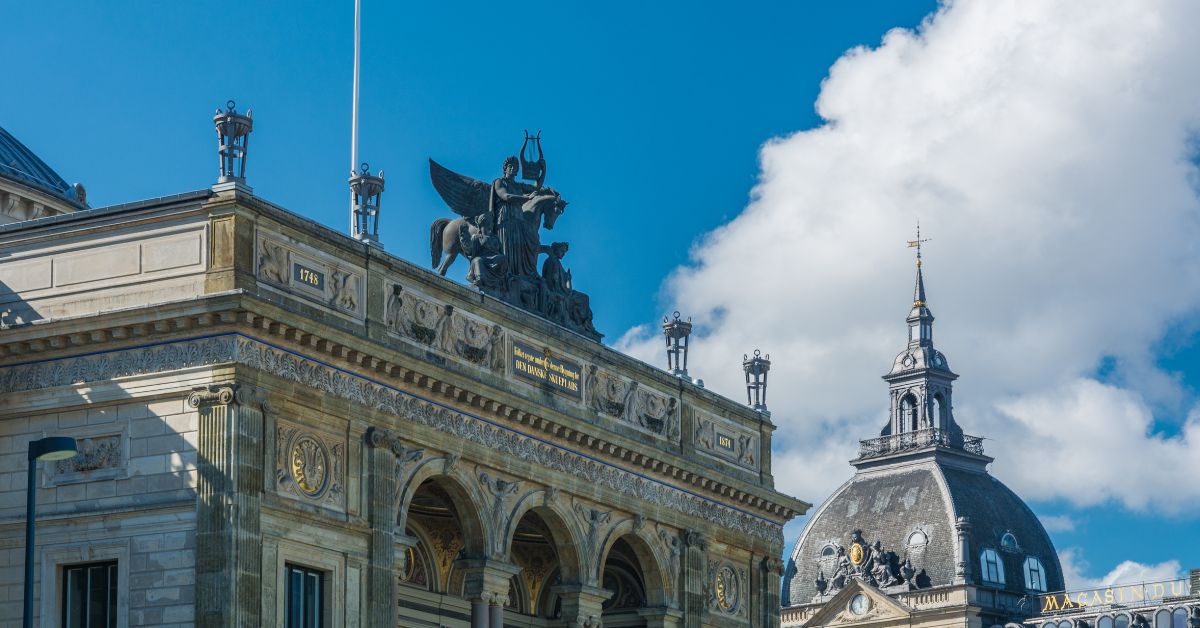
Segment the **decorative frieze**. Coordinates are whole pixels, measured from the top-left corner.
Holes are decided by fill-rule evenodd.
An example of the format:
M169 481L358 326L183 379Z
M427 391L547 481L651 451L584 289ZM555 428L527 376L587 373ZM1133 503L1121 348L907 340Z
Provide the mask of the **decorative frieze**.
M256 239L257 276L260 281L301 297L315 301L326 307L360 318L365 316L364 299L363 295L365 284L363 271L303 245L292 242L280 235L260 230Z
M677 399L642 386L636 381L616 375L594 365L587 365L587 405L596 412L613 417L654 435L676 442L680 439L680 428Z
M385 326L390 333L429 347L497 373L503 373L505 369L506 343L506 334L502 326L456 311L452 305L442 304L407 290L400 283L393 283L385 303L384 312Z
M215 364L238 363L389 414L493 450L622 494L707 520L717 526L782 545L782 526L738 508L731 507L546 441L528 437L513 430L346 371L280 349L236 333L205 338L0 369L0 392L11 392L78 383L109 380L125 376Z
M79 473L88 473L103 469L116 468L122 465L122 437L121 433L116 433L77 439L78 452L76 456L56 462L55 471L61 475Z
M758 453L760 448L758 435L737 426L731 421L697 411L695 420L694 445L698 450L756 471L759 467Z

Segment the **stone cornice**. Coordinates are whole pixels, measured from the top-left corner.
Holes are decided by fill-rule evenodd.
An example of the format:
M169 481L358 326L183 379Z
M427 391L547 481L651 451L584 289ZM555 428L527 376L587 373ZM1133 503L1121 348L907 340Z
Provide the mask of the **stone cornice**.
M317 353L358 370L383 375L478 413L489 415L506 423L524 428L522 433L541 433L588 451L588 455L613 466L640 468L638 473L659 478L685 491L698 491L764 514L768 520L787 520L799 513L797 509L760 494L752 488L738 487L684 468L685 462L664 461L653 453L638 451L632 443L620 444L605 436L597 436L448 383L428 375L247 311L225 310L171 317L163 320L63 334L43 334L37 337L0 344L0 357L25 359L11 367L0 369L0 389L7 392L73 383L48 377L23 378L20 374L55 354L63 358L77 358L81 348L87 356L121 350L116 345L145 344L161 337L186 335L203 338L206 331L239 329L273 337L302 346L306 353ZM69 369L57 367L55 372L64 373Z
M53 357L111 351L119 346L138 345L184 336L195 337L224 330L237 330L271 338L332 363L391 380L426 394L521 428L524 433L541 434L568 442L603 460L663 479L688 491L701 491L784 522L805 511L807 503L775 493L734 479L710 478L702 468L665 451L655 450L616 433L585 431L587 426L573 427L570 420L531 412L481 393L478 384L471 390L401 364L378 355L396 351L370 351L344 344L239 307L238 293L207 299L208 310L198 301L179 302L172 308L158 308L159 319L147 322L128 322L120 319L145 320L144 312L131 311L111 321L114 326L81 330L82 326L96 323L95 316L61 321L77 329L64 333L48 333L61 326L52 322L11 329L12 340L0 343L0 360L25 363ZM0 378L0 387L9 391L7 380ZM212 311L213 306L229 308Z

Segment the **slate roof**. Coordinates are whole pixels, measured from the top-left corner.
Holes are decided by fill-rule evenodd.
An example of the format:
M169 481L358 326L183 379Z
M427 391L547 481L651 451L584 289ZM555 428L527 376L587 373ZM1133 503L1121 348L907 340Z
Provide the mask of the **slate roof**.
M1006 590L1025 595L1023 566L1026 556L1037 556L1045 568L1048 590L1061 590L1063 586L1061 567L1052 544L1041 523L1017 495L983 470L961 469L944 464L931 455L920 463L862 470L839 488L815 513L800 536L787 567L783 591L783 606L811 603L817 594L815 583L819 569L829 579L832 565L822 565L821 551L829 544L848 547L853 529L861 529L867 543L881 542L885 550L895 551L902 559L908 555L917 570L924 569L932 587L953 584L957 566L955 521L962 515L971 519L971 582L981 586L979 556L984 547L997 550L1004 562ZM1019 551L1001 551L1000 540L1007 531L1016 536ZM919 529L929 538L924 548L907 546L908 537Z
M0 126L0 176L57 196L78 207L82 206L75 197L74 188L70 185L41 159L7 131Z

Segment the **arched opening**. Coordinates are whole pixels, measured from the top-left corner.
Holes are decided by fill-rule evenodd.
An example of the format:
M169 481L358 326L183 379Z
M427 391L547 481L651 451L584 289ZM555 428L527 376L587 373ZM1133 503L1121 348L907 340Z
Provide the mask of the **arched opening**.
M915 395L909 394L901 398L900 411L900 418L899 423L900 427L900 431L917 431L919 424L919 414L917 401Z
M404 549L408 563L398 577L399 616L402 622L421 620L422 609L437 608L457 614L470 615L470 604L464 597L464 575L457 565L460 557L481 556L485 550L481 524L472 501L462 485L447 475L425 479L413 493L403 517L406 534L416 540L415 546Z
M637 626L646 626L636 611L647 606L646 581L640 559L626 537L622 537L613 544L605 561L600 585L614 594L603 603L602 619L605 625Z
M1155 628L1171 628L1171 614L1169 610L1164 609L1157 612L1155 618Z
M1173 613L1172 628L1185 628L1187 625L1187 612L1185 608L1176 608Z
M434 591L434 581L433 574L437 573L429 550L428 539L409 526L405 531L408 536L416 539L416 545L404 547L399 550L405 553L404 560L399 575L399 582L401 586L412 588L421 591L430 592Z
M933 427L942 427L948 424L946 413L946 408L945 399L941 392L933 395L931 419L937 422Z
M513 577L512 596L508 610L523 615L545 618L554 618L560 613L561 601L558 595L551 590L554 586L575 578L578 570L574 548L570 540L570 534L559 515L550 509L542 507L529 510L519 519L513 530L509 545L510 562L521 568L521 572Z

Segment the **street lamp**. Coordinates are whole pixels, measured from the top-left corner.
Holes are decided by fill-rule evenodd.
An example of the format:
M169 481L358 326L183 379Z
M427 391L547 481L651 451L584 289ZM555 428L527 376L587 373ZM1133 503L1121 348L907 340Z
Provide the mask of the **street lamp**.
M37 461L52 461L68 459L77 455L77 447L75 439L71 437L56 436L30 442L28 450L28 476L26 533L23 625L27 628L32 628L33 580L36 499L35 482Z

